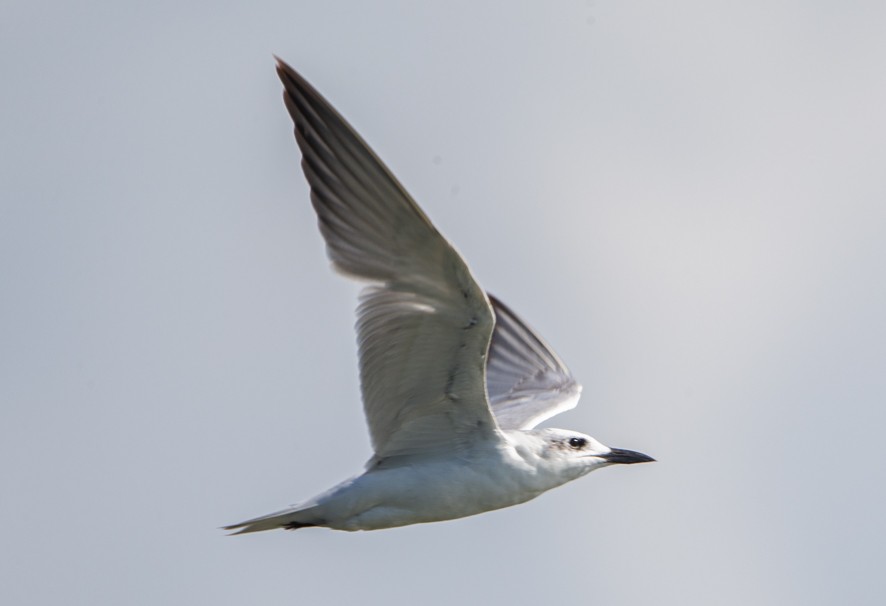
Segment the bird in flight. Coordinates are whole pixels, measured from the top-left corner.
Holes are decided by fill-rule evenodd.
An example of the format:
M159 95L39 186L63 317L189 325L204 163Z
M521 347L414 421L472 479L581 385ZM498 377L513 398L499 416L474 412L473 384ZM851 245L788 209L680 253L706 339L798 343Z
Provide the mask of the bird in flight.
M608 447L585 433L535 426L576 405L582 389L556 353L507 306L483 290L455 248L441 235L395 177L343 117L295 70L278 58L277 72L283 84L285 104L294 122L295 139L303 155L302 166L329 256L336 270L369 283L360 294L357 327L362 398L374 452L364 472L307 501L280 511L225 527L239 534L281 528L293 530L313 526L349 531L381 529L460 518L522 503L607 465L654 461L643 453Z

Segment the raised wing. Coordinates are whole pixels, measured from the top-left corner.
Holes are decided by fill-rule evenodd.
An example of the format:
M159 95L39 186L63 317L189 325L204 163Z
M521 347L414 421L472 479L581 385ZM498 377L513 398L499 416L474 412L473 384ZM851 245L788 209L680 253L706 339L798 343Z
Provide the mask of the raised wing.
M490 294L489 298L495 311L496 321L487 361L487 385L489 401L500 429L530 429L548 418L575 407L580 397L581 387L554 351L511 310Z
M311 197L333 266L346 274L375 282L362 292L357 321L361 384L365 413L377 459L455 449L480 438L494 439L498 434L485 392L485 362L494 322L491 305L463 260L432 224L373 151L324 98L293 69L278 59L277 71L285 89L284 100L295 125L295 137L303 155L302 166L311 188Z

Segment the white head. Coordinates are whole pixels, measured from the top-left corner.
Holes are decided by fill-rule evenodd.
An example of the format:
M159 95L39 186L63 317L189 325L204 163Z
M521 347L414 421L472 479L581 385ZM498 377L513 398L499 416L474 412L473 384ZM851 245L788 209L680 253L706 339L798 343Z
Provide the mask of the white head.
M578 478L596 469L615 464L630 464L655 461L652 457L638 452L609 447L590 436L574 431L550 428L546 428L531 432L540 440L539 463L561 478L565 482Z

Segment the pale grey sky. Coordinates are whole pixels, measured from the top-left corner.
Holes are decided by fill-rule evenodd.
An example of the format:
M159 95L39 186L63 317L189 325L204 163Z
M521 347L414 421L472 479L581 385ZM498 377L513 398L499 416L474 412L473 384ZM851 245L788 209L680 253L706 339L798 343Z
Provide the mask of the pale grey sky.
M0 376L3 539L0 543L0 601L4 604L414 604L570 602L613 605L882 604L886 598L886 481L882 436L886 421L886 6L881 2L694 1L454 2L5 2L0 21ZM313 530L228 538L216 527L285 506L358 471L370 453L359 402L352 323L357 287L329 271L273 67L274 52L304 73L360 131L468 260L482 284L510 304L552 343L586 387L580 407L549 424L591 433L606 443L650 453L658 464L603 470L520 507L453 522L358 534Z

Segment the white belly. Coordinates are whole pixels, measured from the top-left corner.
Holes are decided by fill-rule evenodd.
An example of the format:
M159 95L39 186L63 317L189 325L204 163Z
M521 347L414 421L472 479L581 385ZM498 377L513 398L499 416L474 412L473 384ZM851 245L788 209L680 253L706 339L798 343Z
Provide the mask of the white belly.
M525 502L551 487L538 485L537 472L519 459L514 459L511 453L496 453L471 457L465 460L450 459L424 462L390 469L373 470L340 485L320 499L317 513L324 518L325 526L343 530L371 530L464 517Z

